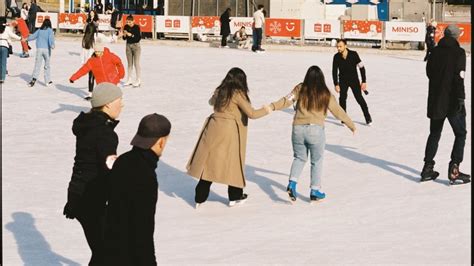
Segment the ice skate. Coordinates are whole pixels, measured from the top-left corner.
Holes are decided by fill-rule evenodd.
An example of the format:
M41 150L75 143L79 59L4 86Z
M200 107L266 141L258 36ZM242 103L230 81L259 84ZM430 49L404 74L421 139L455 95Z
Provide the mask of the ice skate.
M310 195L310 199L311 203L318 202L322 200L326 197L326 194L318 190L315 190L311 189Z
M53 82L51 81L47 82L46 85L47 87L51 87L53 84Z
M470 183L470 175L466 174L463 173L459 171L459 165L455 163L450 163L449 168L448 174L448 178L450 181L450 185L456 185Z
M84 97L84 100L89 101L92 99L92 94L90 91L86 97Z
M202 203L195 203L195 209L198 209Z
M246 201L248 197L248 195L247 194L243 194L241 198L237 200L233 200L229 201L229 207L232 207L244 204Z
M139 79L134 82L132 84L133 87L136 88L141 86L141 80Z
M289 181L289 183L287 187L287 191L291 202L295 202L297 198L296 188L296 184L298 184L294 181Z
M132 82L131 78L128 78L126 82L124 82L123 86L129 86L133 84L133 80Z
M435 171L434 170L434 164L430 163L425 163L421 173L421 177L420 182L424 182L427 181L434 180L439 176L439 172Z
M34 77L28 84L29 87L33 87L35 84L36 80Z

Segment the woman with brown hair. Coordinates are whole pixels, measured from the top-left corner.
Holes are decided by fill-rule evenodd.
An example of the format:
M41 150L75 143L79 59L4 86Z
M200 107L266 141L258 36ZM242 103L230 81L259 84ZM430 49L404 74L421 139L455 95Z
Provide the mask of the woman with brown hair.
M207 200L212 182L222 183L228 185L229 207L244 202L248 196L242 192L245 185L245 179L244 172L247 136L247 132L248 118L253 119L257 119L268 114L268 107L255 110L251 105L248 94L249 90L247 84L246 75L242 69L238 68L232 68L218 87L209 101L210 105L214 105L214 113L206 120L198 141L187 166L188 174L200 180L195 189L195 197L196 207Z
M306 162L309 151L311 158L311 189L310 194L311 202L325 198L325 194L321 190L321 180L324 149L325 147L325 138L324 123L328 110L337 118L344 122L354 134L356 129L353 122L339 105L336 100L327 87L325 82L324 75L318 66L311 66L308 70L304 79L303 83L298 84L289 94L278 101L271 104L271 110L280 110L288 107L295 103L295 114L293 122L292 141L294 155L294 159L291 167L287 191L292 201L296 201L296 184Z

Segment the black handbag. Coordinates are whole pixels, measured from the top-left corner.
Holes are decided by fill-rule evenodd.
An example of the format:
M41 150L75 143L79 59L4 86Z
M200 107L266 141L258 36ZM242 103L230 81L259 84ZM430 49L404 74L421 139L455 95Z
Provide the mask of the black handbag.
M8 50L8 54L11 54L9 55L13 54L13 49L12 45L9 45Z

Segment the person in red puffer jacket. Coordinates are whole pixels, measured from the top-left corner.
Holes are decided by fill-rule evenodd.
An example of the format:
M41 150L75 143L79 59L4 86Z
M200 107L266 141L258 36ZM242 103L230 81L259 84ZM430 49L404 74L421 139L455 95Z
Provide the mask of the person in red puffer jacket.
M106 48L100 43L96 43L94 46L94 55L75 73L69 78L71 83L92 71L93 75L95 78L96 84L99 84L103 82L109 82L117 85L124 76L125 72L124 67L119 57Z

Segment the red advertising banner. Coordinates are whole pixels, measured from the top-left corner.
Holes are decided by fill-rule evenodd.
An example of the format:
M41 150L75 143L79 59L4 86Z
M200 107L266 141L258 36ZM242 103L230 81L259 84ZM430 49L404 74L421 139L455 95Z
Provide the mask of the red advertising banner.
M85 26L87 18L87 15L78 13L60 13L59 16L59 28L62 29L68 29L83 30Z
M301 20L297 19L285 19L269 18L265 20L265 36L282 37L287 37L300 38L302 34L301 33Z
M467 23L456 23L456 25L460 28L461 32L460 34L459 41L461 43L471 43L471 24ZM438 42L443 36L444 38L444 32L445 28L450 24L446 23L438 23L436 30L435 41Z
M212 34L219 35L220 33L220 21L218 16L196 16L192 17L192 33Z
M382 21L367 21L351 20L347 20L343 22L343 26L344 38L351 39L361 39L382 40Z
M143 32L152 33L154 29L153 24L153 16L149 15L133 15L134 20L135 24L139 25L140 27L141 32ZM125 26L126 24L126 16L123 16L122 22L122 26Z

